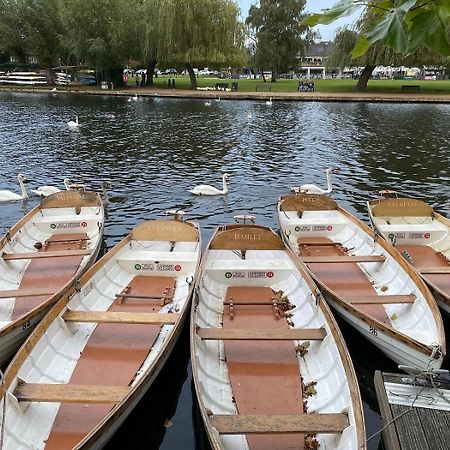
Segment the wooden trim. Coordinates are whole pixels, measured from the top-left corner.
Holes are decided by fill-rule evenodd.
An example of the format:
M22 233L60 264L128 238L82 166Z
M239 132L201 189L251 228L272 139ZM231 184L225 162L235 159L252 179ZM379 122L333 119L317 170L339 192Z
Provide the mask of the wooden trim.
M423 275L430 274L450 274L450 266L448 267L427 267L417 268L420 274L425 274Z
M252 226L253 225L240 224L225 230L221 230L216 233L211 240L209 246L210 249L236 250L284 250L285 248L284 244L281 238L277 235L269 228L264 228Z
M83 256L90 255L93 251L90 249L81 249L79 250L53 251L43 252L18 253L6 254L5 252L1 257L5 260L21 260L26 259L49 258L61 257L72 256Z
M167 300L171 300L173 297L174 292L171 292L172 296L168 296L164 295L158 296L138 295L134 294L115 294L116 299L117 298L124 298L124 299L128 298L133 299L131 298L142 299L148 299Z
M268 434L291 433L306 433L310 434L321 433L339 434L349 426L348 416L341 413L335 413L292 415L261 415L257 414L247 415L214 415L209 417L210 424L221 434L258 434L263 433Z
M328 197L318 194L298 194L296 195L289 195L282 197L279 207L280 211L293 211L302 212L306 211L329 210L337 210L338 206L336 202L332 199Z
M205 340L322 340L326 337L327 333L324 328L298 329L284 329L280 330L276 329L234 329L212 328L199 328L195 331L199 337Z
M58 287L52 290L50 288L37 288L33 289L29 289L9 290L0 291L0 298L13 298L24 297L45 296L50 296L54 294L59 291ZM58 289L56 292L55 289Z
M64 313L62 317L65 321L72 322L108 323L141 324L153 324L157 325L174 324L179 320L180 316L179 314L171 313L144 313L122 312L94 311L75 311L69 310Z
M133 229L131 233L131 239L142 241L166 241L177 242L181 241L190 242L195 242L199 241L199 231L193 223L176 220L151 220L140 224Z
M40 209L55 208L85 207L91 207L102 206L102 202L100 196L96 192L82 191L61 191L48 196L41 200Z
M408 294L406 295L391 295L369 296L363 296L347 297L344 299L353 304L390 304L409 303L413 303L417 298L415 294Z
M119 402L131 391L131 387L113 386L101 386L81 385L59 384L46 384L24 383L18 385L13 394L19 402L39 402L62 403L106 404Z
M422 201L411 198L389 198L378 201L376 204L369 202L369 206L371 209L373 217L433 217L433 208Z
M396 426L394 421L388 400L384 384L383 373L377 370L374 376L374 385L377 399L380 407L380 411L382 419L382 426L386 426L387 423L391 423L387 427L383 429L383 439L390 444L389 445L390 450L401 450L396 430Z
M302 261L306 263L346 263L353 262L357 263L364 262L384 262L387 258L383 255L356 255L354 256L301 256Z

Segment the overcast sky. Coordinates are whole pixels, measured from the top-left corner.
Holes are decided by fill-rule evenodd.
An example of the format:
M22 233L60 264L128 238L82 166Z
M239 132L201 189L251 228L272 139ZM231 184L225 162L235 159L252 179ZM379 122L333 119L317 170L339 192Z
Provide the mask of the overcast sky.
M336 29L346 24L352 24L359 15L358 13L354 15L343 19L329 25L316 27L320 33L322 40L332 40L334 36ZM318 12L324 8L328 8L336 4L338 0L307 0L307 12ZM241 12L243 17L247 17L250 5L258 3L258 0L237 0L237 1L241 8Z

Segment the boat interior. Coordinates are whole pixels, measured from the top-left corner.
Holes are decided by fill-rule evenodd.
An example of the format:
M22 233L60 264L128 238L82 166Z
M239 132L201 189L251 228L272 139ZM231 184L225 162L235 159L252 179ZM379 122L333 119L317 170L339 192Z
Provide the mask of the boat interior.
M186 315L201 251L198 228L181 221L154 221L141 224L133 230L130 236L98 262L81 280L80 289L63 304L59 303L49 314L53 320L46 329L42 324L37 328L37 341L18 369L17 377L8 388L5 427L5 443L17 449L35 447L50 449L72 448L86 438L131 391L140 384L156 359L162 358L177 323ZM184 230L178 239L173 237L180 228Z
M198 367L198 392L202 403L213 415L208 419L217 431L216 439L227 449L243 448L258 449L313 448L308 446L320 443L320 449L336 449L356 447L358 434L345 365L334 334L329 325L327 313L317 303L316 294L286 251L280 238L267 228L251 226L245 227L231 226L219 232L211 242L199 286L199 295L195 318L195 363ZM334 414L334 426L342 417L341 413L348 414L348 420L333 431L314 432L314 423L309 432L266 434L268 430L275 427L275 416L290 414L292 419L301 416L304 422L313 411L316 417L326 413ZM253 424L258 423L266 432L247 434L243 432L249 425L248 415L259 415L251 419ZM238 420L238 428L243 434L230 434L230 420ZM280 335L299 332L297 337L281 340Z
M408 259L417 270L429 281L448 296L450 297L450 221L435 213L429 205L419 200L408 198L389 198L380 200L369 201L369 209L373 223L387 239L394 243L396 248L400 253L405 252Z
M12 229L0 243L1 252L0 259L0 326L4 327L43 303L73 278L86 264L99 246L99 240L102 236L103 210L100 199L97 194L86 192L76 192L68 194L64 192L44 198L39 207L22 221L17 229Z
M387 244L383 242L367 227L341 210L334 200L318 195L308 195L283 196L279 208L280 224L293 251L298 254L317 278L340 298L364 314L426 345L432 345L439 342L439 333L434 316L421 289L406 271L397 258L387 250Z

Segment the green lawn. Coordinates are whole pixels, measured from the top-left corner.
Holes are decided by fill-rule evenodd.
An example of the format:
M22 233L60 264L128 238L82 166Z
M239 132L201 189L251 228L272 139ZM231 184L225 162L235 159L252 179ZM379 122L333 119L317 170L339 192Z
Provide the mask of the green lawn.
M419 85L422 93L433 94L450 94L450 81L400 80L370 80L368 84L367 92L384 93L401 93L401 85ZM344 80L332 80L314 79L316 92L333 93L351 93L355 92L357 80L346 79ZM257 84L263 84L263 80L231 79L224 79L200 77L198 80L199 87L214 87L216 83L229 83L231 88L231 82L238 82L240 92L255 92ZM158 76L158 78L154 78L155 87L161 88L168 87L168 79L175 79L175 85L176 89L190 89L190 81L188 76L179 75L175 77L171 76ZM289 80L281 79L274 83L269 82L272 86L272 92L297 92L298 80ZM135 87L134 77L130 77L128 85L131 88Z

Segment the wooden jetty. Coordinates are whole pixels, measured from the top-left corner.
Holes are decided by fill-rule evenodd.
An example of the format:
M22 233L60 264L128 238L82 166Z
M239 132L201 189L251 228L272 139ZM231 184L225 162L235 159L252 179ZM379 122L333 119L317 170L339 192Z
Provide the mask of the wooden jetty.
M384 373L376 371L374 378L376 392L382 418L383 434L383 440L386 450L448 450L450 445L450 382L435 378L431 381L429 376Z

